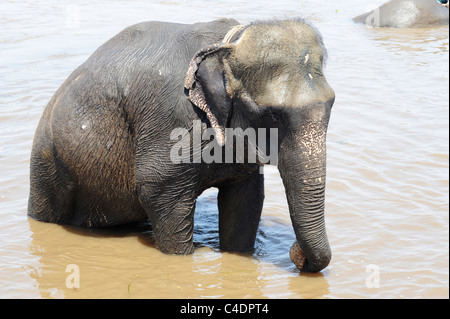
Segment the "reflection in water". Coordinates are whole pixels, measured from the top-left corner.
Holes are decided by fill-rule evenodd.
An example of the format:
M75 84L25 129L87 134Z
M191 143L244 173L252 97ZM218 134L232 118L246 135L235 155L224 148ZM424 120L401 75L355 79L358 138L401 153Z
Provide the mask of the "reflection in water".
M160 253L153 244L151 229L148 225L131 225L109 229L88 229L50 224L27 219L33 234L30 251L38 258L39 264L34 266L29 275L37 282L40 295L45 298L245 298L304 298L325 296L328 292L328 284L323 274L310 275L298 273L287 259L282 261L282 266L271 263L277 256L266 259L264 255L272 255L264 251L263 244L259 244L259 255L254 257L250 254L223 253L214 247L198 247L192 256L170 256ZM66 281L71 272L65 268L73 263L80 268L80 288L67 287ZM197 237L202 236L209 237L211 229L197 231ZM286 277L286 266L291 273ZM280 245L276 243L271 248Z
M441 54L444 52L448 52L448 46L449 42L448 37L448 26L443 27L424 28L414 29L409 29L405 28L395 29L388 28L378 29L377 28L371 29L372 33L371 34L372 38L387 48L390 52L405 52L412 51L417 53L422 52L428 52L436 54Z

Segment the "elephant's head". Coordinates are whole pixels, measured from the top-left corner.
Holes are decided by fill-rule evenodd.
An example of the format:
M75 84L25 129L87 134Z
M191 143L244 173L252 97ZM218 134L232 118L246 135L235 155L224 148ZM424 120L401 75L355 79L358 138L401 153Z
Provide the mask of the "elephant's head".
M293 227L300 247L296 250L302 255L297 265L302 271L317 272L329 265L331 253L326 233L324 219L326 165L326 133L331 109L335 97L334 92L325 79L323 69L326 53L321 37L315 28L302 20L288 20L286 21L258 22L246 27L240 26L234 27L226 36L223 43L212 45L198 52L191 62L187 75L185 85L191 101L204 112L215 131L218 143L222 145L225 141L224 128L229 127L279 128L278 141L279 149L278 166L285 188Z

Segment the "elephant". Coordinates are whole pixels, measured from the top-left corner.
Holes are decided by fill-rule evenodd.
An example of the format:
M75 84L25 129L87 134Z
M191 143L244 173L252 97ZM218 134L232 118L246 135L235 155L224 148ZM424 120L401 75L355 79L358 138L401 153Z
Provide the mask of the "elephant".
M436 25L449 25L449 9L434 0L390 0L390 1L382 5L378 8L370 12L358 16L353 19L355 23L361 23L377 27L409 28L414 27L420 27Z
M331 251L325 227L326 132L335 95L324 75L327 52L321 35L312 24L301 18L279 20L257 21L244 25L233 19L222 19L209 22L186 24L151 21L136 24L126 28L101 46L63 82L44 110L35 132L30 161L30 191L27 215L39 221L87 227L103 227L146 221L151 225L157 249L167 254L187 255L194 252L193 233L196 199L207 189L217 187L219 244L222 251L251 252L254 248L264 200L263 157L251 162L248 155L228 161L195 160L196 152L212 145L214 152L227 148L236 153L235 136L228 137L227 129L253 130L261 137L260 129L276 130L276 138L266 139L265 146L274 149L278 168L284 185L292 224L302 258L297 268L305 272L319 272L330 263ZM185 161L174 161L171 151L184 140L189 152ZM213 132L210 137L195 143L195 131L208 132ZM245 150L252 149L250 136L243 136ZM184 137L172 138L173 132L184 132Z

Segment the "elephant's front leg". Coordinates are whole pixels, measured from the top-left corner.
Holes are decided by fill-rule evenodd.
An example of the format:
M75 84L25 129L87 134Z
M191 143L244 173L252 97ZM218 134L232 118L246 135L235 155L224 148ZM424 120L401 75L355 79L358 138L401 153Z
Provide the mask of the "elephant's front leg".
M194 218L194 214L196 199L184 193L175 192L176 187L159 192L158 195L146 196L146 187L144 186L141 191L141 202L144 206L150 221L153 230L157 248L164 253L169 254L177 254L181 255L193 253L194 249L193 240Z
M247 179L243 181L219 187L218 201L219 211L219 230L220 246L222 250L233 251L249 251L254 248L255 241L263 205L264 197L264 176L257 170Z

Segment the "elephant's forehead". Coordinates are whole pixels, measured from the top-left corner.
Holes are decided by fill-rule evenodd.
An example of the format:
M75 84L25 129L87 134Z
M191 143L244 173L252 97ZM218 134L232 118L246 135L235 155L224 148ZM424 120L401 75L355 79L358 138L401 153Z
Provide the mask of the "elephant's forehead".
M253 92L252 97L258 105L265 106L294 107L299 107L316 102L325 102L334 97L334 92L322 75L318 75L313 73L309 73L305 75L286 72L275 78L268 79L260 92Z
M294 21L287 21L280 24L265 24L251 26L245 30L242 36L237 42L230 58L233 73L256 103L262 106L301 106L317 101L326 101L333 97L334 93L326 81L322 73L325 51L320 36L315 29L307 24Z
M323 48L319 36L313 28L305 24L297 24L293 26L261 25L252 26L245 30L245 31L237 43L233 54L236 60L245 65L264 65L276 63L295 63L302 60L306 54L314 53L316 63L320 63L323 56ZM314 61L312 58L310 62Z

